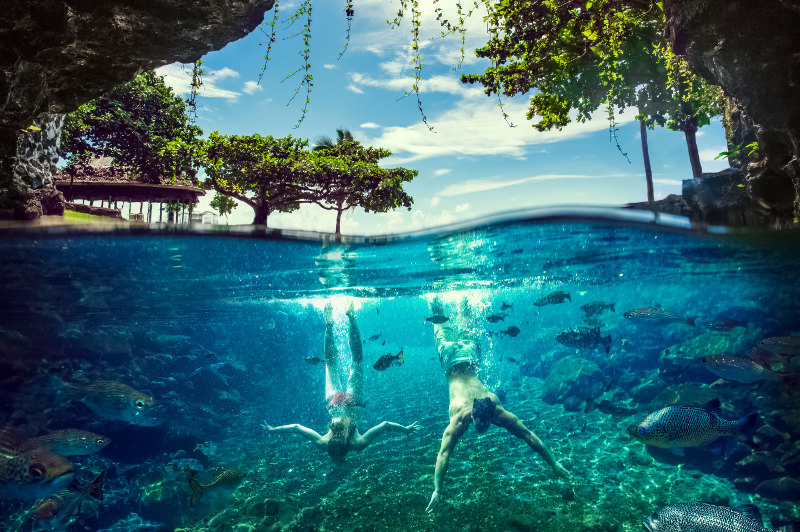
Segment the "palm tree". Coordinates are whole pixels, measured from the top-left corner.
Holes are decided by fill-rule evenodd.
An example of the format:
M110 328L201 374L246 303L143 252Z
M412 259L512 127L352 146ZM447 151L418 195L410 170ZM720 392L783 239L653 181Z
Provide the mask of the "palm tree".
M331 151L335 151L344 145L355 142L355 140L351 132L347 129L337 128L336 133L337 133L337 137L336 141L325 135L318 137L315 141L316 145L314 146L313 151L318 151L322 150Z

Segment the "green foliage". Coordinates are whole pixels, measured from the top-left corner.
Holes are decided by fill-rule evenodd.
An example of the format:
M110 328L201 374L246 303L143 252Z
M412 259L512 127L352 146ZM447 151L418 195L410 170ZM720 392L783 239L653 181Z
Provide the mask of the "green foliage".
M729 150L720 152L715 158L715 160L719 159L723 157L734 158L739 157L746 147L749 151L746 155L751 156L759 150L759 143L755 141L745 145L744 143L737 145L731 146Z
M76 162L92 157L112 157L115 163L130 169L141 182L161 184L164 180L174 180L179 177L196 178L201 130L192 123L186 113L186 104L152 71L147 71L132 81L119 86L103 96L85 104L67 117L62 134L62 153L69 162Z
M203 163L207 177L205 186L250 205L256 212L254 223L265 225L270 212L290 212L297 209L301 203L309 201L307 191L299 184L296 164L308 155L303 148L307 146L307 141L290 137L276 139L271 136L251 135L222 135L214 130L208 139Z
M230 197L217 192L210 203L210 207L220 213L220 216L226 216L232 212L238 205L236 201Z

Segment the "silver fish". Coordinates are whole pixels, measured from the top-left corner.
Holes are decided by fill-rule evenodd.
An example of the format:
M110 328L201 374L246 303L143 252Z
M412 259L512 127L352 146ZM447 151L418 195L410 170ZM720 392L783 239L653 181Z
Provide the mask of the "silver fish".
M672 323L684 323L695 327L696 316L685 316L678 314L656 307L646 307L625 312L624 317L633 321L658 325Z
M63 429L54 431L32 439L31 441L47 449L56 454L63 456L86 455L94 454L102 449L112 440L105 436L88 431L76 429Z
M770 370L757 362L749 358L725 354L720 355L706 356L701 359L703 364L708 370L724 379L741 383L751 383L768 380L771 381L779 381L783 379L782 376Z
M757 508L752 505L748 505L732 508L703 503L677 503L660 509L650 517L644 520L642 524L645 530L649 532L769 532L772 530L763 527L763 521ZM776 530L782 532L788 532L793 529L790 525Z
M96 381L86 384L71 383L65 382L54 376L52 380L56 389L68 399L79 401L83 403L103 419L123 421L142 426L154 426L160 423L153 416L155 402L153 398L138 391L125 384L114 381Z
M782 337L772 337L764 339L758 342L759 347L774 354L792 356L800 354L800 337L784 336Z
M5 498L24 500L40 498L62 489L68 486L73 476L73 468L71 463L64 458L49 451L31 442L12 429L6 427L0 429L0 499Z
M627 428L630 435L648 445L666 449L678 455L683 455L685 447L703 447L715 454L721 454L727 437L749 432L755 425L758 419L757 413L753 413L736 421L723 420L719 399L713 399L702 407L686 406L670 406L649 414L638 426L634 424Z
M100 501L103 500L102 484L105 472L101 472L92 482L82 485L73 482L68 488L46 498L38 500L33 509L33 521L46 521L51 528L57 525L65 526L80 516L84 503L93 499Z

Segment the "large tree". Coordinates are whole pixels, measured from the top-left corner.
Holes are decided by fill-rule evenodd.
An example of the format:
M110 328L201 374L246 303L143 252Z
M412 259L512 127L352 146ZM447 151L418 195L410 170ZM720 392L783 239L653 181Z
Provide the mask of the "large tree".
M537 90L532 98L527 118L538 120L532 125L541 131L562 127L574 119L581 121L588 120L601 106L611 111L612 123L614 109L638 108L643 132L657 124L683 131L686 137L693 174L698 175L701 171L695 138L696 130L720 112L720 92L691 75L676 58L669 54L663 40L664 15L659 2L628 0L564 1L540 0L501 0L494 7L489 18L490 41L477 54L493 62L484 73L462 76L462 82L482 84L488 94L515 95Z
M210 203L210 207L218 212L222 216L226 216L226 224L228 220L228 215L239 205L233 198L217 192Z
M291 138L275 138L256 134L248 135L222 135L214 130L207 141L203 165L207 175L206 186L251 206L255 210L254 224L266 225L269 214L276 212L290 212L297 209L301 203L311 201L307 188L303 187L299 179L297 163L309 155L304 149L308 144L306 140Z
M415 170L409 170L401 167L389 169L379 166L379 161L392 155L391 151L383 148L366 147L353 139L352 135L348 130L338 129L336 142L327 137L321 137L308 160L306 182L313 191L313 202L324 209L337 211L335 233L339 237L341 233L341 216L344 211L358 207L362 208L367 212L387 212L399 207L411 208L414 199L403 190L403 184L410 181L419 173Z
M115 163L128 169L139 181L157 184L180 177L195 178L199 163L198 153L202 131L190 121L187 115L185 102L166 85L163 79L152 71L147 71L132 81L118 86L103 96L84 105L68 116L63 130L62 149L65 158L71 162L79 162L94 157L112 157Z

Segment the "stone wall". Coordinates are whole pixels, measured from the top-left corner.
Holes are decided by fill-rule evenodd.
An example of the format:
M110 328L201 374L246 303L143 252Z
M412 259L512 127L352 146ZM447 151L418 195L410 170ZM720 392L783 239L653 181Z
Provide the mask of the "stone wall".
M723 89L729 104L726 118L733 145L756 140L761 149L748 160L732 160L733 165L742 164L746 170L745 189L752 202L763 210L789 219L800 216L800 105L798 99L800 81L800 0L761 0L757 2L738 0L663 0L667 21L666 34L675 53L686 57L692 70Z
M117 85L135 78L141 72L174 62L192 62L204 55L248 34L262 22L265 12L272 8L274 0L150 0L143 2L124 0L6 0L0 13L0 215L25 218L59 210L52 202L64 204L46 173L49 148L35 154L28 149L29 126L51 115L68 113ZM21 161L19 150L34 157L29 162Z

